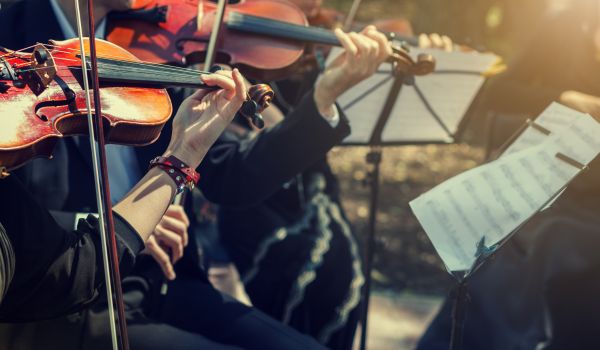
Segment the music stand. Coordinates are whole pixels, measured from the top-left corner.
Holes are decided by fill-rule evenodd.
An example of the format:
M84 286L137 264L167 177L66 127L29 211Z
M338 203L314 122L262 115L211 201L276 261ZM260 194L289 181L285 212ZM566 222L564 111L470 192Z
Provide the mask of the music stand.
M382 159L382 149L386 146L420 145L431 144L448 144L453 143L463 124L463 117L466 115L485 79L482 75L483 71L488 69L499 59L493 55L484 55L474 56L479 63L467 62L463 66L474 66L476 69L451 69L445 66L444 58L453 54L468 57L461 53L448 53L440 51L414 49L416 53L431 53L436 59L438 67L431 75L420 77L409 76L402 74L392 74L391 67L384 66L371 78L359 84L341 97L338 101L353 126L353 133L343 142L341 146L370 146L365 162L370 166L368 181L370 189L370 200L365 257L365 293L363 307L360 315L361 323L360 350L366 349L369 302L372 280L371 275L373 263L379 195L380 167ZM428 99L429 90L446 90L448 97L456 101L432 101ZM457 91L462 92L460 96L445 87L443 81L448 82L462 76L462 86ZM380 106L382 106L377 119L367 117ZM334 52L329 57L337 57Z
M491 246L486 246L483 238L478 242L477 249L476 258L469 270L458 272L449 271L451 276L455 278L457 282L453 295L453 305L451 313L451 329L449 346L449 350L461 350L463 341L464 328L467 310L467 305L469 301L467 287L470 278L498 252L500 248L514 236L527 223L534 217L550 205L566 189L576 176L574 176L564 187L555 192L553 196L535 213L528 218L499 242ZM565 155L557 154L558 158L579 169L578 174L588 169L587 165L580 165L575 161Z

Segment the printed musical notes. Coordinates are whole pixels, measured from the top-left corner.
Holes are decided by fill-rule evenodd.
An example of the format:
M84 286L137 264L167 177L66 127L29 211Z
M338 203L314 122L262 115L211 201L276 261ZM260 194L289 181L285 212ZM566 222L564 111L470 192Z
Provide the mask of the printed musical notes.
M482 240L487 247L502 243L507 237L548 204L600 151L600 124L590 117L567 109L556 104L545 117L537 121L550 131L541 142L526 142L534 145L504 155L499 159L466 172L450 179L412 201L410 206L431 240L438 253L450 271L468 271L476 260L477 247ZM520 137L530 137L523 133Z

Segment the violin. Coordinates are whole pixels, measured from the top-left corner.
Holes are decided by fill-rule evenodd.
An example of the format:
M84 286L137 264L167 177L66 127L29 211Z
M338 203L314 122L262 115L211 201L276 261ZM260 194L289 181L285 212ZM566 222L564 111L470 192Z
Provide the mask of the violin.
M304 13L295 5L285 1L275 0L239 0L239 2L227 5L220 38L217 46L216 61L236 67L249 77L265 81L275 80L290 75L294 70L294 64L301 58L308 43L341 46L340 42L331 30L310 26ZM127 49L142 59L147 61L185 65L201 64L204 60L215 16L216 4L206 0L149 0L145 7L112 15L107 39ZM389 58L392 63L414 63L402 48L394 47L394 54ZM432 64L428 59L422 58L423 65Z
M378 20L372 23L379 31L384 33L390 39L396 39L412 46L419 46L419 39L413 36L411 24L407 20L401 19L388 19L384 20ZM311 26L329 29L334 29L342 26L345 18L344 14L335 9L319 6L310 8L308 13L306 8L304 11ZM331 46L319 45L308 48L305 52L305 56L302 60L302 65L297 70L296 75L301 78L306 73L316 69L323 69L324 58L328 56L330 52ZM367 25L363 24L355 24L352 26L352 30L359 31Z
M4 172L18 167L34 157L50 157L57 139L70 135L87 134L85 91L82 86L82 72L78 39L62 41L52 41L48 44L36 44L30 52L0 49L0 114L3 118L3 127L0 131L0 170ZM200 76L208 73L186 68L175 67L141 61L129 52L110 42L96 39L102 110L102 117L106 126L106 142L140 146L155 142L173 110L169 97L164 87L176 86L215 90L220 88L208 86L201 82ZM248 98L239 113L259 125L259 113L269 105L274 95L269 85L261 84L249 88ZM89 48L89 42L86 38L85 45Z

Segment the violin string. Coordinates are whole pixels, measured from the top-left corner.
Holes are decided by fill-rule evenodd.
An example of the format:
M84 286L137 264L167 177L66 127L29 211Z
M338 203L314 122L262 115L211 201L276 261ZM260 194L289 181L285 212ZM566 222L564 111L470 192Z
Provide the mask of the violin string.
M120 57L107 55L109 56L103 56L98 58L105 59L113 59L120 62L126 62L136 64L140 64L149 65L155 67L160 66L166 68L178 70L186 70L190 72L209 74L209 72L202 71L190 68L183 67L179 67L167 64L154 63L141 61L137 61L130 59L125 59ZM50 44L44 44L48 47L53 47L53 51L63 53L72 54L76 55L80 53L79 50L75 49L62 47Z
M151 66L144 65L136 67L117 65L110 63L99 62L99 68L103 69L105 72L120 73L125 76L130 73L146 73L151 81L158 77L162 77L166 81L180 82L184 81L189 84L200 83L199 79L202 75L201 72L191 69L180 70L176 67L167 66ZM56 70L81 70L81 67L77 66L57 66ZM48 69L41 66L41 68L32 68L19 70L21 72L25 72ZM80 61L76 59L60 58L58 62L68 61L76 63ZM232 79L229 77L224 75L228 79ZM167 67L167 71L163 69ZM171 69L176 68L176 70Z
M152 78L159 76L167 78L167 80L174 80L170 78L186 78L193 79L198 82L199 80L199 75L197 71L192 74L188 72L184 72L180 73L170 71L162 72L158 70L154 69L134 67L124 67L116 66L109 64L99 63L99 68L103 69L105 72L128 73L134 72L135 73L145 73L152 74ZM69 70L81 70L82 68L78 66L68 66L57 66L56 69L64 71ZM19 71L21 73L48 69L44 67L39 68L33 68L23 69ZM71 60L67 59L68 61L79 62L78 60ZM228 79L230 77L224 76Z
M114 59L105 57L99 59L106 61L98 64L102 68L107 72L118 73L125 75L129 73L148 74L147 78L143 76L138 76L139 79L144 80L144 78L154 81L158 78L162 78L167 82L191 84L198 84L201 76L210 73L190 68L180 67L164 64L151 63L140 61L134 61L120 58ZM53 44L43 44L47 49L51 49L54 53L79 54L80 50L58 46ZM80 59L61 57L56 59L59 62L69 62L80 63ZM24 72L48 69L45 67L37 68L21 69L20 72ZM74 70L81 70L81 67L66 67L63 69ZM27 48L20 49L19 51L24 51L38 45L34 45ZM16 50L3 56L14 54ZM56 67L59 70L64 68ZM226 78L231 79L230 77L225 76Z
M322 28L306 26L278 21L273 19L256 16L240 14L237 14L229 18L228 25L233 25L240 26L240 29L245 30L252 31L258 28L263 29L268 33L275 36L281 36L281 33L286 33L285 36L300 39L322 43L340 45L339 41L332 31Z
M180 73L187 72L193 74L199 75L205 74L209 74L211 73L189 68L172 66L172 65L136 61L115 57L117 56L104 56L103 59L109 60L113 59L117 62L126 62L132 64L139 65L143 65L148 67L157 68L167 69L175 73ZM47 48L51 48L53 52L59 53L72 54L76 55L81 52L77 49L67 48L59 46L52 44L42 44ZM12 55L16 52L24 51L34 47L37 45L32 45L32 46L8 53L0 57L6 57ZM67 58L61 58L61 60L68 60ZM74 59L73 62L80 62Z
M2 55L0 55L0 58L2 58L10 56L16 54L14 53L19 53L30 49L35 47L37 45L33 45L28 47L27 47L17 50L12 51Z
M109 75L112 77L116 76L127 80L144 82L150 84L155 83L161 85L165 84L174 86L183 85L187 86L192 85L199 88L208 86L199 79L197 72L195 74L191 75L187 73L179 74L174 74L171 72L158 72L155 70L142 69L108 65L99 62L99 69L100 69L104 79L106 80ZM81 71L82 68L77 66L59 66L55 68L59 71L70 71L77 70ZM47 68L32 68L30 69L22 70L22 72L46 69Z
M237 29L245 31L264 33L272 35L276 37L285 37L298 40L309 41L331 45L342 46L334 32L324 28L306 26L278 21L273 19L250 15L235 13L231 13L228 21L228 25L232 26L232 29ZM396 45L390 43L393 52L397 53L403 50ZM396 61L399 59L395 56L391 56L391 59ZM285 33L283 36L281 33Z

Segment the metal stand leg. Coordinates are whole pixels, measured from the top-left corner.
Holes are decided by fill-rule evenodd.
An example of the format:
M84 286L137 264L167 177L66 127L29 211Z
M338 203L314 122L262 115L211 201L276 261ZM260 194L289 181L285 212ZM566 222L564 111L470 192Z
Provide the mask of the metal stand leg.
M467 285L467 281L465 277L459 284L454 292L455 296L452 312L452 326L449 350L459 350L462 348L462 344L466 311L468 302Z
M380 167L382 155L381 147L377 146L372 146L370 151L367 155L366 159L367 163L372 165L372 170L369 176L369 182L371 193L367 242L365 249L365 282L361 318L362 322L361 329L360 350L366 350L369 303L372 279L371 277L376 239L375 237L379 195L379 185Z

